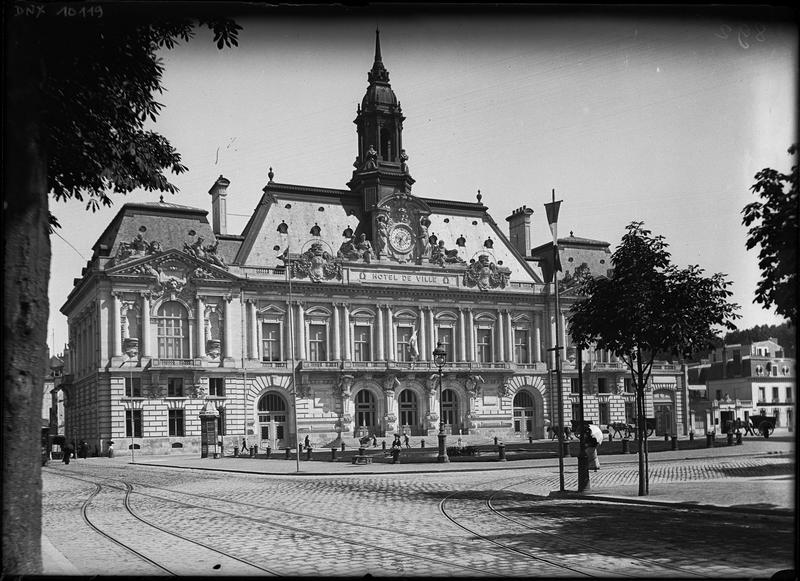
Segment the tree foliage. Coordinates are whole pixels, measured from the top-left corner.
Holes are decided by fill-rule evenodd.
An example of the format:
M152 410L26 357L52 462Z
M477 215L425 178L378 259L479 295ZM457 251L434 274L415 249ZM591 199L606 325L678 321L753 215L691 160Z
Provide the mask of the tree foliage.
M759 246L758 263L763 278L757 283L754 301L768 307L774 307L776 313L785 317L795 326L797 325L797 247L800 230L798 219L798 165L794 164L789 175L767 167L754 175L756 182L750 189L762 199L747 205L743 210L743 224L749 228L746 246L749 251ZM787 151L792 157L796 154L798 145L794 144Z
M49 212L49 194L60 200L80 199L91 209L112 203L110 195L136 189L177 191L164 174L185 172L179 155L164 136L145 129L145 122L157 118L161 106L153 97L162 91L163 66L158 52L190 39L199 26L212 29L217 47L236 46L240 27L229 18L197 13L192 18L162 9L153 21L152 6L138 6L134 3L85 4L5 3L5 63L4 201L3 224L4 247L3 438L8 445L3 446L2 503L3 507L2 572L9 575L34 574L41 572L41 461L39 447L43 380L47 353L48 289L51 252L48 230L58 224Z
M721 273L706 277L699 266L679 268L671 263L668 245L662 236L654 235L639 222L632 222L626 229L626 233L611 258L612 270L610 277L585 275L578 289L579 300L570 308L570 334L575 344L613 351L630 371L637 392L637 420L639 440L644 442L644 398L654 362L658 357L667 356L679 357L711 347L716 337L715 328L736 329L733 324L738 306L727 301L732 293L728 289L730 284ZM648 494L647 475L645 464L646 446L640 446L640 495Z

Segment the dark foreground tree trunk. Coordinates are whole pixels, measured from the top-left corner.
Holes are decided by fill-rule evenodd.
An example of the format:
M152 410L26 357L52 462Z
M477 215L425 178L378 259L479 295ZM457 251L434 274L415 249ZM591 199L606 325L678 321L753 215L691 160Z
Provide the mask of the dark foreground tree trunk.
M8 26L7 48L5 162L3 227L4 231L4 322L3 355L4 371L2 452L3 463L2 486L2 573L6 575L41 574L41 463L40 434L48 316L48 290L51 249L47 231L48 215L46 156L42 146L39 90L43 72L35 51L19 43L30 31L25 23L14 17Z

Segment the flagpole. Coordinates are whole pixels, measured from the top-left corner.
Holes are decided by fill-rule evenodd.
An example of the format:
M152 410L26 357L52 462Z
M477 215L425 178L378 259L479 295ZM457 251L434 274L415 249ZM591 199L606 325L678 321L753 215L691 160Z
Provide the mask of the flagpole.
M558 246L557 229L558 213L561 201L555 202L555 189L552 189L552 202L545 205L547 217L553 236L553 283L555 290L555 344L553 350L555 354L556 380L558 415L558 447L560 492L565 492L564 459L564 429L563 396L561 357L561 351L563 347L560 343L561 332L560 327L561 312L557 272L561 269Z

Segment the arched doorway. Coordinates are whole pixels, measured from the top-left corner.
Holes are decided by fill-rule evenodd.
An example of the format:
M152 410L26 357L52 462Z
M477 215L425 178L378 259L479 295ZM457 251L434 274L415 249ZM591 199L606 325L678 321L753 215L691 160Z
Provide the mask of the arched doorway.
M513 425L515 433L522 433L529 437L534 435L536 419L536 411L534 401L531 395L528 391L519 391L515 396L513 400Z
M405 389L399 393L399 412L400 428L402 432L412 435L423 435L419 422L419 410L417 394L412 389Z
M459 407L458 396L454 390L450 389L444 389L442 393L442 400L441 404L442 410L442 420L443 418L445 432L451 434L455 433L454 427L455 429L459 421Z
M376 419L376 402L372 392L367 389L363 389L356 393L355 406L355 415L356 437L362 437L377 432Z
M260 438L262 448L269 446L272 450L288 446L287 433L287 405L285 400L279 393L271 392L263 395L259 400L257 407Z

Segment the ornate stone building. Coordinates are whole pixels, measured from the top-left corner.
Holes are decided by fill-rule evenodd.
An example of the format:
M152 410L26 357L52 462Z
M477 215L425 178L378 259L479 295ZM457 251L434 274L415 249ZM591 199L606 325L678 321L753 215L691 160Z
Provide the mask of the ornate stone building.
M508 217L509 237L500 229L477 194L476 201L451 201L415 195L403 136L404 117L384 67L378 38L368 87L356 115L358 153L347 189L329 189L275 182L272 168L256 209L240 235L227 232L226 208L229 180L221 176L211 188L211 225L206 210L162 202L125 204L94 246L93 256L61 310L69 319L70 346L65 386L68 437L92 442L104 451L109 441L155 453L200 449L200 411L217 408L218 428L229 446L245 437L249 444L283 448L307 437L319 448L370 433L380 437L403 431L418 439L436 433L441 413L448 432L466 439L544 437L555 413L552 369L556 325L552 283L546 282L540 258L531 254L531 210L523 207ZM611 356L586 354L587 416L603 423L624 420L633 394L625 391L624 371ZM581 245L576 264L567 263L562 312L570 307L569 285L578 269L603 272L608 243ZM672 432L684 425L679 368L664 363L654 379L673 404ZM565 416L569 420L577 401L576 372L562 313L560 344L569 347L563 351ZM441 397L432 352L439 341L447 351Z

